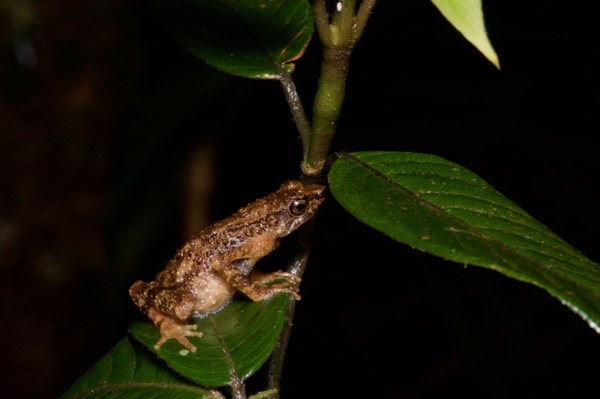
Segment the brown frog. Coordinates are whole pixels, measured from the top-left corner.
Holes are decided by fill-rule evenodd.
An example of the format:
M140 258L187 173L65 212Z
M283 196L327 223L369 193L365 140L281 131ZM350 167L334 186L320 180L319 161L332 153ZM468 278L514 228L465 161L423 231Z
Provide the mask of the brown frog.
M253 269L256 262L274 250L278 245L279 239L288 235L313 216L323 202L325 187L317 184L306 184L299 181L286 181L277 191L246 206L230 216L194 234L190 240L181 247L154 281L147 283L138 280L131 286L129 293L135 303L152 321L162 336L154 347L157 351L168 339L174 338L189 350L195 352L196 348L186 337L201 337L204 333L193 331L198 326L186 324L191 317L217 311L228 303L238 290L254 301L261 301L280 293L290 293L300 300L298 292L300 280L296 275L280 271L265 274Z

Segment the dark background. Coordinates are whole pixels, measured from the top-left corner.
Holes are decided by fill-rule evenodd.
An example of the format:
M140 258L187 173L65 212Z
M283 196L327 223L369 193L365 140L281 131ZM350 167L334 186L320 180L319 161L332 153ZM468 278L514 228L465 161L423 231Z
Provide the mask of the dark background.
M3 396L14 398L54 398L125 335L129 321L140 316L126 293L133 280L154 276L192 229L224 216L257 197L275 189L285 179L299 176L300 146L280 88L274 82L244 80L214 71L179 48L141 2L56 0L22 1L0 7L0 293ZM502 71L497 71L443 19L428 1L380 1L353 56L345 106L334 150L391 150L433 153L470 168L593 260L600 260L597 241L599 160L597 24L592 2L486 1L484 7L489 35L501 59ZM319 216L311 264L305 278L286 365L284 398L326 397L435 398L459 395L464 398L576 397L596 392L600 338L586 323L540 289L507 278L493 271L459 265L413 251L356 222L330 198ZM315 42L298 64L294 77L308 110L318 74L319 48Z

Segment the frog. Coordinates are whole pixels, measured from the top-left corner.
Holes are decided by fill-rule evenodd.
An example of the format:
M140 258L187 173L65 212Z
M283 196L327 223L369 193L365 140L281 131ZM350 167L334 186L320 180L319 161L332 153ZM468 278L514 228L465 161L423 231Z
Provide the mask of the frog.
M243 207L233 214L193 234L189 240L179 248L163 270L150 282L136 281L129 289L130 296L135 304L150 320L161 335L153 348L158 351L168 339L174 339L193 353L197 350L187 337L203 337L203 332L197 330L196 324L187 324L192 317L202 317L216 312L226 306L239 291L252 301L262 301L281 293L291 294L296 300L300 300L299 289L300 279L297 275L279 270L265 274L254 268L256 262L276 249L281 239L287 236L313 217L324 201L325 186L314 183L306 183L296 180L289 180L284 182L278 190Z

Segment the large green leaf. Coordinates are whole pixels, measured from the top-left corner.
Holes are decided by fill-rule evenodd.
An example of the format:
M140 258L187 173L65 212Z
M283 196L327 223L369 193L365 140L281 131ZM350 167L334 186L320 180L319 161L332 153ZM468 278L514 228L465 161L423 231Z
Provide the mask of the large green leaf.
M495 51L488 38L484 22L481 0L432 0L433 3L450 23L471 43L491 62L498 68L500 67L499 59Z
M219 70L247 78L276 78L285 72L291 72L294 66L291 62L302 55L313 33L313 15L309 0L147 0L157 15L184 47L197 57Z
M273 350L284 324L287 299L287 295L278 295L270 299L259 302L251 302L241 299L235 301L219 312L204 318L192 320L205 335L200 338L189 338L198 349L195 353L190 352L175 340L168 340L157 352L153 347L160 337L154 325L148 322L133 322L130 331L134 337L166 362L170 367L191 380L205 387L216 387L229 385L233 377L240 380L246 379L260 368Z
M329 173L330 190L342 206L361 221L399 241L426 252L461 263L491 268L513 278L542 287L584 318L596 331L600 333L600 266L586 257L470 171L456 164L433 155L389 152L362 152L343 155L335 161Z
M167 398L190 399L211 399L224 398L217 392L204 389L194 386L186 379L178 375L161 362L157 362L153 355L146 351L139 345L126 338L118 343L68 390L60 398L65 399L85 399L108 398L130 399L139 398Z

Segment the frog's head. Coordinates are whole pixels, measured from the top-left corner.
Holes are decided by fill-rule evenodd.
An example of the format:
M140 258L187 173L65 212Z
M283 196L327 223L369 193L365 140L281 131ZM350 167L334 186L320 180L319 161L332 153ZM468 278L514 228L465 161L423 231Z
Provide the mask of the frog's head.
M270 222L276 225L275 229L278 233L278 237L283 237L291 233L308 220L315 214L322 204L324 199L325 186L312 183L303 183L299 181L290 180L283 183L281 187L275 192L265 198L271 203L273 211Z

